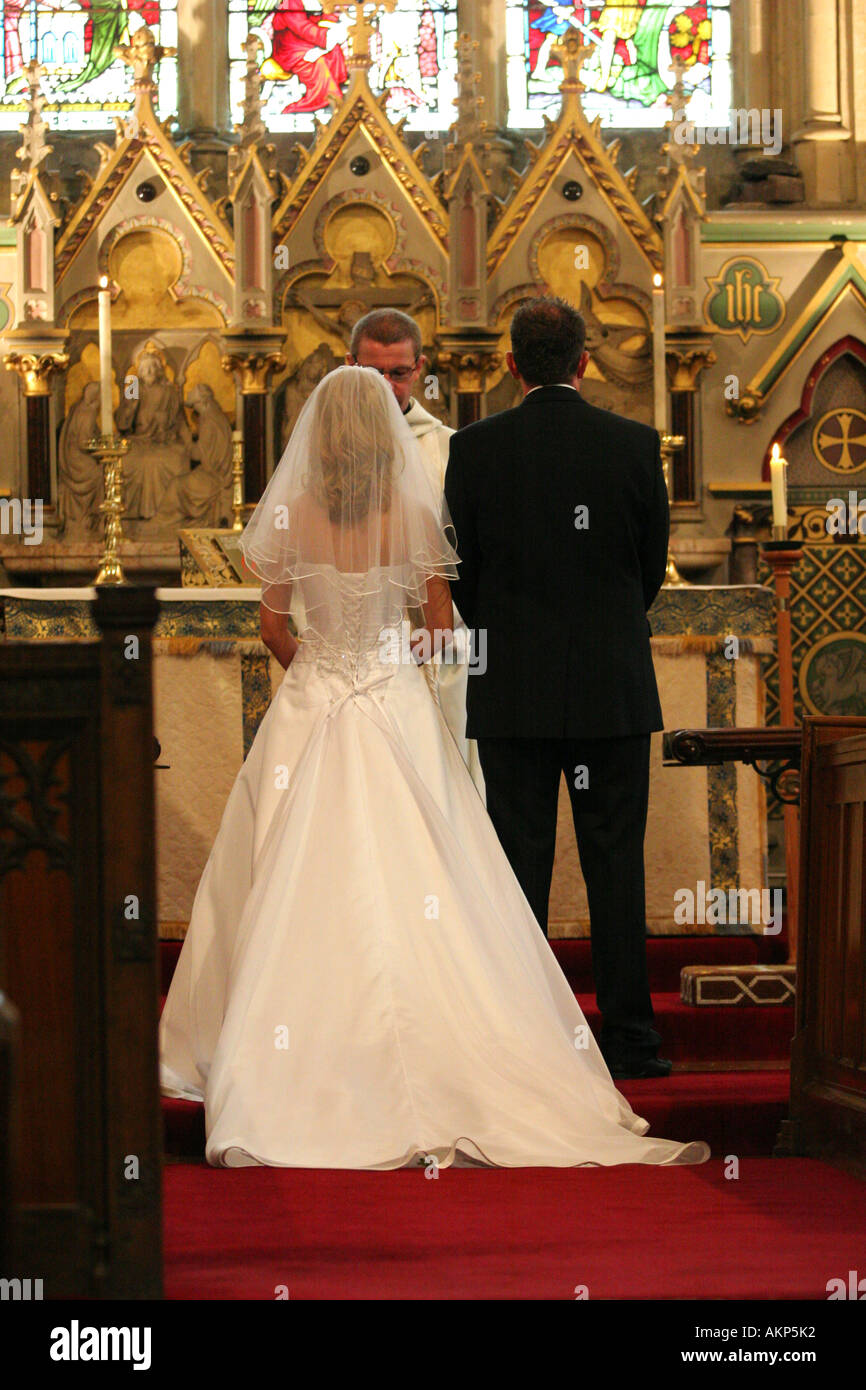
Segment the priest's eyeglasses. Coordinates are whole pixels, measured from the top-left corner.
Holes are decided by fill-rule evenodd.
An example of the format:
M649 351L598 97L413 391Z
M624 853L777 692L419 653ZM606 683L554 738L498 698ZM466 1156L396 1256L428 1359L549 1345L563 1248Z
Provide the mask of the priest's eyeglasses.
M417 367L417 358L412 366L404 366L391 369L376 367L374 369L384 376L394 381L399 383L407 381L413 374Z

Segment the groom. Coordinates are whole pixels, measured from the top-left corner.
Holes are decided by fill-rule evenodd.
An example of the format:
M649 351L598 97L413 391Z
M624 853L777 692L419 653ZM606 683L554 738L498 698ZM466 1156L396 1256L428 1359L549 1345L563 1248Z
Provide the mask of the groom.
M487 630L486 670L469 679L467 734L477 739L491 820L536 918L545 932L554 854L560 776L565 773L590 911L593 969L602 1024L600 1046L615 1078L667 1076L672 1063L660 1058L647 974L643 846L648 802L650 733L663 727L645 616L665 577L669 514L656 431L585 403L579 391L586 367L585 326L580 314L562 299L543 296L521 305L513 317L507 366L524 391L521 405L462 429L451 439L445 489L462 563L452 593L469 628Z

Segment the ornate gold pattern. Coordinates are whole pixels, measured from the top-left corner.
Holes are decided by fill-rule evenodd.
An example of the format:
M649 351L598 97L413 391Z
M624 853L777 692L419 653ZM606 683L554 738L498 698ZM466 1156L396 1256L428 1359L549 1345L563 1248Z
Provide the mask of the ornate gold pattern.
M775 606L773 594L761 584L732 588L725 587L700 589L689 586L678 589L662 588L648 613L654 640L658 637L725 636L735 632L738 636L756 637L775 636Z
M259 726L270 704L272 697L270 674L270 653L262 654L241 652L241 677L243 724L243 750L245 758L251 747Z
M256 588L258 580L244 577L235 570L225 548L225 541L236 533L224 529L208 528L187 528L178 532L183 587L237 587L246 584Z
M88 447L102 465L104 473L104 499L98 508L105 518L104 539L104 551L100 567L94 580L94 585L112 585L125 583L120 554L120 543L123 538L122 529L123 497L123 458L129 447L128 441L118 436L103 436L92 441Z
M249 597L216 600L200 599L161 601L154 629L154 639L207 639L215 644L214 651L224 644L239 640L260 642L259 596L253 591ZM100 636L93 614L93 601L88 599L63 600L19 598L8 592L0 601L4 613L6 636L11 640L36 641L60 638L91 639Z
M707 767L707 785L710 861L710 881L713 887L727 890L738 886L739 864L737 791L737 768L733 763ZM734 726L736 706L736 663L723 654L708 655L706 664L707 726L713 728Z

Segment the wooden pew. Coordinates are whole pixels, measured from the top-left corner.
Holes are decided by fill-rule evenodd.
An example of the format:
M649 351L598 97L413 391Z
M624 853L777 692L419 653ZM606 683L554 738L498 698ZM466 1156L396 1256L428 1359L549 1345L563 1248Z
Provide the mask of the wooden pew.
M797 948L796 1032L792 1045L790 1115L782 1126L775 1152L779 1155L805 1155L826 1158L866 1175L866 718L807 715L801 728L689 729L664 734L665 762L693 766L732 760L757 766L762 760L783 762L777 786L787 777L787 797L793 801L799 787L801 813L799 906L800 920Z
M801 923L795 1039L792 1046L790 1121L783 1127L777 1151L827 1158L866 1174L866 718L813 716L804 719L801 767Z
M42 1281L43 1297L150 1298L161 1296L161 1132L157 1056L158 1017L151 656L151 634L158 607L152 587L99 588L93 609L101 641L0 643L0 988L20 1014L16 1096L19 1140L12 1179L14 1194L12 1252L4 1278Z

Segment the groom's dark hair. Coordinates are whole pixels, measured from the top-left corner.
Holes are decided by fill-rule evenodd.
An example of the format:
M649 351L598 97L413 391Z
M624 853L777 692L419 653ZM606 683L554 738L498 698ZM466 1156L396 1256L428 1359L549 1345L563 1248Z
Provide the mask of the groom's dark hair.
M512 351L517 369L524 381L533 387L571 381L577 370L585 347L586 329L582 315L562 298L551 296L541 296L522 303L514 315L510 327Z

